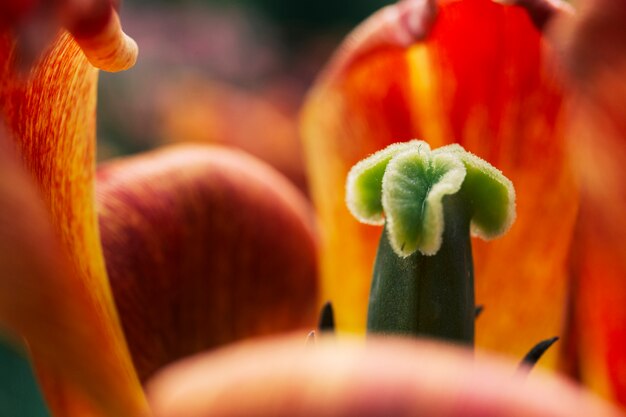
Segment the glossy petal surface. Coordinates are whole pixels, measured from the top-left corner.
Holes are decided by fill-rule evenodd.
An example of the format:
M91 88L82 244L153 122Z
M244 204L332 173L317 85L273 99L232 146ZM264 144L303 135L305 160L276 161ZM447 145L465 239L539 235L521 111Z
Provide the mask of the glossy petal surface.
M110 280L122 322L138 372L143 379L172 361L246 337L265 335L301 327L314 328L317 315L317 249L310 207L302 195L281 175L260 161L242 152L215 146L189 145L174 147L105 164L98 171L98 198L101 233Z

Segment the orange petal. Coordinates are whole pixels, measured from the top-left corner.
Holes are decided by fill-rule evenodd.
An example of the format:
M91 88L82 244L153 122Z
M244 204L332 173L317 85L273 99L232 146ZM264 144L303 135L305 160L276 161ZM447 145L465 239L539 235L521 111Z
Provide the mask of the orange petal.
M563 21L560 27L555 28L555 38L561 43L572 81L580 100L571 117L571 148L581 180L583 198L577 249L572 261L579 277L574 301L575 311L575 333L578 346L580 378L587 384L608 398L626 405L626 277L626 223L622 220L626 209L626 181L624 175L626 160L626 47L626 2L611 0L580 2L580 11L574 20Z
M132 354L140 376L144 379L163 366L179 358L246 337L269 334L305 326L309 329L315 325L317 292L316 243L312 227L312 213L304 197L283 177L264 163L242 152L214 146L186 145L171 148L109 163L98 169L98 197L102 239L112 288Z
M569 382L549 375L533 373L527 381L509 372L511 365L488 357L476 359L469 353L443 345L395 340L368 340L367 345L350 342L317 343L314 347L305 346L303 337L292 339L248 343L183 361L166 369L148 384L148 394L155 417L248 416L318 416L322 417L361 416L497 417L618 416L622 414Z
M477 327L477 345L520 356L538 340L561 333L566 295L566 260L577 207L577 195L564 153L563 93L558 74L550 58L544 53L547 46L531 20L521 8L500 5L487 0L460 0L442 3L429 33L416 35L413 44L407 48L393 40L370 49L354 48L360 55L348 59L349 64L343 71L319 80L310 94L303 113L303 130L314 199L319 212L322 229L322 295L335 303L339 328L358 331L364 327L370 271L380 230L359 224L349 216L343 200L345 178L350 166L363 157L394 142L417 138L428 141L435 147L455 141L500 168L516 187L518 198L518 220L508 235L494 242L474 242L477 302L486 306ZM415 21L425 13L417 2ZM555 355L551 353L546 363L552 363Z
M85 402L74 396L78 388L107 415L140 416L145 410L145 403L119 326L108 283L100 245L94 202L94 155L95 107L97 72L85 59L79 48L68 35L62 34L55 41L51 50L25 78L14 72L15 44L6 32L0 34L0 104L3 118L27 169L33 178L63 252L70 260L70 273L63 282L39 283L37 279L56 279L44 276L19 277L32 280L19 297L34 305L45 295L46 305L39 304L39 309L62 309L55 304L68 304L64 308L76 314L63 316L62 328L39 328L32 331L24 329L45 386L47 401L58 416L87 415L76 404ZM44 294L28 293L34 289L45 290ZM36 320L38 317L21 317L21 320ZM57 358L49 364L49 357ZM84 332L87 323L90 331ZM62 362L65 369L59 369Z

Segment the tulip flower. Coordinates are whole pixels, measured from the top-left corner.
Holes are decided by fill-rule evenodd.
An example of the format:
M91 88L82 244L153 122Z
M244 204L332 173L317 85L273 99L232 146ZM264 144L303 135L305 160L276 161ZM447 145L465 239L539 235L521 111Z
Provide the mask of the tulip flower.
M312 196L319 213L321 230L321 265L323 301L330 300L336 308L338 329L346 331L363 331L365 323L369 278L380 229L354 221L345 206L343 189L348 171L357 161L391 144L416 138L427 142L434 148L455 142L500 169L514 184L517 196L517 220L507 235L493 243L473 242L475 266L476 302L486 306L475 331L477 346L520 357L539 340L562 333L567 316L568 260L578 207L578 193L566 153L566 93L561 69L549 43L543 37L538 13L534 22L525 9L484 0L433 1L405 0L380 10L349 35L314 86L304 106L302 131L309 169ZM556 350L541 363L548 367L556 365ZM568 8L558 2L534 2L544 6Z
M101 3L110 9L104 21L96 14L60 21L70 32L60 31L44 52L25 73L18 64L22 53L14 35L22 22L17 19L3 26L0 36L1 108L6 131L2 134L0 228L1 309L0 322L15 340L26 342L50 409L55 416L144 416L150 413L139 381L159 366L184 355L242 337L284 330L310 321L315 293L315 245L308 210L301 196L284 179L263 164L239 154L215 149L176 149L105 167L100 175L99 200L101 228L96 211L94 145L97 70L92 63L113 71L129 65L127 50L119 45L125 39L115 13L108 2ZM65 16L65 2L59 2L60 15ZM277 296L292 289L292 298ZM120 323L117 307L126 314Z
M419 137L436 145L456 141L501 168L518 189L518 220L508 236L486 248L476 241L477 300L487 307L477 329L478 345L516 355L535 338L567 332L571 345L565 349L580 379L607 397L625 404L624 365L624 252L623 237L626 233L619 220L624 207L622 170L626 89L624 82L625 61L624 6L620 1L578 1L576 16L565 2L518 1L519 6L500 6L486 0L440 2L404 1L378 12L350 36L314 87L304 112L304 131L315 200L320 210L323 239L323 285L325 298L335 300L340 328L355 329L361 328L368 284L363 259L371 259L377 232L349 220L340 191L347 169L357 160L395 141ZM330 158L334 162L320 167L319 160ZM574 310L568 316L564 302ZM347 243L354 235L360 243ZM556 365L554 354L547 364Z
M247 282L226 283L225 277L269 262L258 271L271 271L276 244L295 257L289 271L301 276L303 263L311 261L314 244L302 200L272 171L249 158L213 148L178 148L116 162L102 168L98 175L97 205L94 191L93 118L96 73L76 41L63 32L26 76L14 70L16 52L12 37L5 31L0 48L3 76L0 102L7 127L0 142L0 323L28 343L53 412L58 416L107 416L296 415L420 415L621 416L620 412L577 387L554 376L513 374L510 364L473 356L466 351L424 341L371 340L367 343L319 340L307 347L303 340L252 342L199 356L164 370L148 383L148 403L139 384L170 360L246 335L265 333L276 317L270 312L247 309L253 305L302 312L306 322L311 293L294 283L295 299L286 301L262 286L275 284L276 276L268 276L251 292ZM454 140L447 133L456 132L464 145L500 166L517 186L519 224L496 250L479 247L477 279L508 266L508 258L496 258L522 246L530 232L544 246L515 251L519 261L528 262L540 254L556 255L556 259L540 259L509 277L516 292L523 272L535 272L526 302L532 307L540 284L556 290L552 304L534 306L545 328L552 331L555 319L541 314L562 307L564 266L577 208L574 182L563 153L562 92L558 80L538 66L541 37L523 11L478 0L443 3L435 19L432 4L406 1L388 9L358 33L368 42L353 44L328 72L314 91L305 114L305 131L330 134L309 145L312 162L322 163L318 170L334 180L346 156L353 157L368 147L357 142L336 142L337 126L362 133L367 141L378 142L378 135L365 135L372 127L383 140L405 139L429 131L438 145ZM487 26L467 33L470 41L503 39L533 48L507 58L523 60L522 69L485 74L466 65L473 60L454 44L452 26L462 30L464 20L483 17L512 25L496 25L495 33L507 32L504 38L490 39ZM317 180L313 185L321 209L326 244L336 237L328 225L352 231L333 199L333 185ZM361 246L349 243L339 250L347 269L362 269ZM192 305L209 287L198 279L203 267L215 272L222 297L213 294ZM207 258L198 253L210 232L220 230L218 241ZM513 345L530 337L536 328L506 342L510 352L529 347ZM500 75L501 89L482 91L487 77ZM397 66L410 80L377 78ZM405 49L429 28L432 40ZM464 96L455 89L468 79L477 81ZM224 324L205 318L217 312L231 315ZM188 324L192 329L178 340L169 333ZM256 234L264 239L244 247L242 238ZM183 273L175 284L165 277L172 271ZM207 339L197 327L206 325L212 334ZM275 240L268 240L268 229L281 232ZM160 326L156 332L145 332L141 325ZM496 308L500 320L509 320L519 312L507 316ZM441 101L419 101L441 93ZM492 277L488 291L500 290ZM459 119L444 120L450 109ZM522 105L507 94L524 96ZM238 294L246 294L242 304L234 301ZM217 210L205 218L202 208ZM428 125L415 132L421 119ZM357 292L345 296L359 300ZM329 107L319 108L322 98ZM339 313L349 310L340 303ZM554 224L557 212L562 223Z

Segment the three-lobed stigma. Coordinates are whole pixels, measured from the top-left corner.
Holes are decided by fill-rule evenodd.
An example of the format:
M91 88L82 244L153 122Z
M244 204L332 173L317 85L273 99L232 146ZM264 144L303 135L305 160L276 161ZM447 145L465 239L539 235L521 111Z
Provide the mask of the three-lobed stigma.
M441 246L445 222L443 205L444 197L459 193L471 218L471 233L484 239L491 239L507 233L515 218L515 192L511 181L492 165L455 144L442 147L434 150L424 141L413 140L408 142L393 144L357 163L349 173L346 186L346 200L349 210L359 221L369 224L386 224L391 245L395 253L401 257L406 257L418 251L424 255L435 255Z

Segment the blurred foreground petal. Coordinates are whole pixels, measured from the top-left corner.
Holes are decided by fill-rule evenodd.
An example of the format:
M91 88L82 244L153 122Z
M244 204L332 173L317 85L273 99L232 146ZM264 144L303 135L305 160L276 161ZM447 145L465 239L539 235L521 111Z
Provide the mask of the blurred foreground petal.
M304 197L283 177L264 163L242 152L214 146L187 145L174 147L105 164L98 171L98 197L101 233L110 280L134 362L142 380L173 360L246 337L269 334L305 326L310 329L315 327L317 293L316 242L312 225L312 213Z
M409 48L392 40L386 45L378 43L372 50L355 48L359 53L342 72L318 80L307 101L303 115L303 131L314 200L321 217L323 297L332 301L337 310L337 321L340 329L359 330L363 328L372 264L380 229L361 225L350 217L343 201L345 177L350 167L360 159L394 142L418 138L436 147L455 141L500 169L514 183L517 193L517 221L507 236L495 242L474 242L476 286L476 301L487 306L477 329L477 345L521 357L538 340L560 333L565 314L567 272L565 266L577 208L577 195L564 151L563 93L558 72L545 52L547 46L525 11L518 7L500 5L487 0L443 1L427 34L414 34L415 40ZM416 6L416 21L429 10ZM547 364L554 363L555 353L549 353Z
M63 308L73 311L63 317L64 327L37 328L24 335L29 343L48 402L56 416L88 416L76 391L78 387L108 415L140 416L146 409L142 391L134 372L112 301L101 250L94 203L94 173L95 107L97 72L86 60L76 44L68 34L62 34L56 38L51 49L27 75L15 72L15 41L6 31L0 34L0 108L9 133L28 171L33 179L59 245L57 252L68 259L68 273L50 277L27 276L19 278L28 280L21 296L27 303L29 290L45 291L46 299L38 305L48 309ZM60 287L39 288L38 279L48 279ZM1 166L7 170L6 178L12 178L11 169ZM83 334L85 324L89 324L89 333ZM62 361L68 369L58 369ZM67 374L81 376L68 379ZM41 351L54 350L42 356ZM85 349L81 356L76 352ZM22 317L23 321L34 317ZM40 297L36 292L31 297ZM31 256L39 256L36 251Z
M306 347L302 337L291 339L246 343L211 354L200 355L173 365L156 376L148 385L148 395L155 417L253 416L318 416L322 417L359 416L496 417L618 416L622 414L569 382L552 376L535 373L527 380L510 372L511 365L488 358L475 359L469 352L434 343L394 340L370 340L366 343L323 341Z

